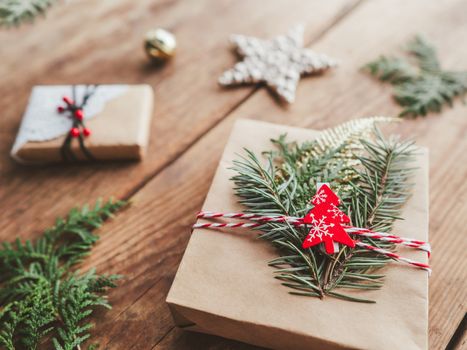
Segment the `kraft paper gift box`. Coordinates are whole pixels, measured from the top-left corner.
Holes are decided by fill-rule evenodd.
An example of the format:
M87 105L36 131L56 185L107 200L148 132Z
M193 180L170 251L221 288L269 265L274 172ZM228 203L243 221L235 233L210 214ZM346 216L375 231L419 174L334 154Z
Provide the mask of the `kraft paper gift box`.
M94 93L83 108L85 125L92 133L87 137L83 137L85 146L95 159L99 160L110 159L141 159L147 147L153 106L153 91L150 85L97 85ZM54 162L63 160L61 149L65 139L72 126L72 121L67 113L60 113L57 108L66 104L61 99L66 96L71 98L73 87L69 85L46 85L35 86L32 90L28 105L22 119L21 125L11 152L13 158L22 163L39 163ZM80 147L78 140L72 140L70 145L72 153L80 160L86 159ZM87 87L83 85L75 85L76 103L81 102Z
M375 300L375 305L346 301L328 297L321 299L288 294L290 290L273 277L274 269L266 263L278 256L270 243L257 239L257 233L246 230L217 230L195 229L192 235L167 298L176 325L187 330L213 334L272 349L374 349L403 350L427 349L428 311L428 273L397 262L391 262L382 270L386 277L383 288L373 291L356 291L358 296ZM320 132L241 119L235 125L227 144L202 210L220 212L240 212L244 211L233 192L231 178L234 173L229 168L245 147L257 154L273 148L269 140L287 132L289 140L305 141L315 138ZM396 223L393 233L428 241L428 158L426 149L420 148L417 157L416 183L413 194L404 207L403 215L404 219ZM409 249L398 248L404 256L423 262L427 261L426 253Z

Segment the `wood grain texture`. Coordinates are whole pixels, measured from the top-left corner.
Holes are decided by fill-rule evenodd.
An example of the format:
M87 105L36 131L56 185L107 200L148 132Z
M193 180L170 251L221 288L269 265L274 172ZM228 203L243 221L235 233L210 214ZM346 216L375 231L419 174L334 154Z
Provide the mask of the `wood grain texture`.
M255 2L226 0L217 1L147 2L120 1L90 2L74 2L68 6L56 6L45 21L38 21L34 27L21 27L18 32L2 32L0 36L1 49L0 58L3 83L0 89L0 103L3 112L1 122L0 164L3 184L1 194L5 224L3 234L7 236L20 230L27 234L36 227L44 227L58 214L66 212L69 206L97 196L128 196L185 150L240 103L252 93L251 87L225 91L217 85L216 77L236 60L229 48L228 37L231 32L255 33L266 36L272 36L286 30L298 19L312 24L305 37L308 42L332 25L333 21L353 2L343 0L318 6L316 2L294 0L290 9L284 14L282 0L271 1L266 8ZM36 84L62 83L103 82L147 83L153 86L155 93L155 112L152 124L150 144L146 161L139 163L108 163L83 166L27 168L16 165L8 156L31 87ZM142 39L145 31L156 24L172 30L177 37L179 44L178 56L164 68L156 68L148 65L142 49ZM21 212L25 220L21 224L14 218ZM20 46L15 43L19 37L25 37Z
M377 83L357 69L382 53L392 53L416 33L423 33L438 47L443 65L447 68L466 69L467 48L462 45L467 27L467 2L460 0L450 0L442 2L408 1L269 1L266 7L263 2L239 1L118 1L77 1L55 6L44 20L17 30L0 32L0 73L3 83L0 87L0 106L3 112L0 122L1 224L0 240L12 240L14 236L33 237L72 206L100 196L131 197L133 205L103 228L101 241L85 265L97 265L99 270L125 274L127 279L110 295L114 310L96 314L96 340L106 349L255 349L246 345L211 336L188 333L174 328L164 300L188 240L195 212L200 208L234 119L246 117L297 126L324 128L352 118L377 114L396 114L399 110L390 97L391 87ZM110 82L150 83L157 92L149 156L143 163L116 163L81 166L26 168L14 164L7 156L31 87L36 83ZM467 204L465 179L467 174L466 106L458 102L442 114L403 122L394 129L404 135L416 137L418 144L430 147L430 233L434 251L432 262L434 271L430 281L430 349L445 349L466 311L465 233ZM230 32L269 37L280 33L299 21L306 23L306 41L312 48L342 60L340 67L321 77L303 79L299 84L296 103L290 107L281 105L265 90L250 87L222 90L215 83L217 76L236 61L226 41ZM148 66L141 48L142 34L154 25L168 28L176 34L180 49L175 60L161 70Z

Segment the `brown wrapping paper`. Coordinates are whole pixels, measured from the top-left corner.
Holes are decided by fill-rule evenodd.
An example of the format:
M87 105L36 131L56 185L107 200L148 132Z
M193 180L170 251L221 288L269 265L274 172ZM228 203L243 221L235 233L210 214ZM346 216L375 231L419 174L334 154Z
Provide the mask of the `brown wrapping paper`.
M329 298L321 299L290 295L289 289L273 278L274 268L268 267L267 262L278 256L269 243L254 238L256 234L246 231L232 230L228 231L194 230L167 299L176 324L188 330L209 333L265 347L277 349L389 349L427 349L428 303L428 276L426 272L393 261L383 270L387 277L382 289L374 291L356 291L355 295L376 300L376 304L364 304ZM228 212L237 212L243 210L233 193L230 178L234 173L229 168L245 147L257 153L271 148L270 139L286 132L291 140L303 141L316 137L319 132L241 119L235 125L226 147L202 210ZM397 223L393 232L402 236L408 236L422 240L428 240L428 201L427 150L420 149L414 194L406 205L403 214L404 220ZM406 257L426 262L426 253L400 247L399 252Z
M127 85L127 90L121 95L107 101L103 109L91 119L86 121L86 125L93 133L85 139L86 147L96 159L103 160L111 159L115 160L122 159L142 159L148 144L150 125L153 109L153 91L150 85ZM46 141L29 141L18 150L12 153L13 157L23 163L39 163L62 161L60 150L66 135ZM71 149L78 159L85 159L79 147L79 143L74 140ZM63 103L58 99L57 106ZM105 88L104 84L98 88Z

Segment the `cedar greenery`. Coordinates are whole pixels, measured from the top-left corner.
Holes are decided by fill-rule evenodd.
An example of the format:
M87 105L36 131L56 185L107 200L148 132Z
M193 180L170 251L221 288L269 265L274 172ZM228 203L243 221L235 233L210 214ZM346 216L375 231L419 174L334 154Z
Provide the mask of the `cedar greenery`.
M445 104L452 106L452 102L455 97L464 95L467 91L467 72L444 71L441 67L435 49L426 40L417 35L409 44L406 51L415 58L418 68L409 63L406 59L382 56L378 59L367 64L364 69L382 81L392 83L395 87L394 96L396 101L404 108L400 115L401 116L415 117L420 115L424 116L431 112L440 112Z
M0 26L7 26L18 25L22 23L27 21L31 21L39 15L43 15L45 12L56 0L2 0L0 3Z
M240 203L247 207L247 211L262 215L282 215L302 217L311 209L310 199L316 193L317 182L328 182L342 199L344 210L349 214L353 225L386 232L391 230L394 220L399 218L401 208L409 196L411 185L409 181L413 168L409 166L414 156L414 144L392 138L386 139L374 125L378 122L389 120L382 118L368 118L347 123L333 130L325 132L317 140L300 144L288 142L285 136L271 141L277 146L276 150L263 153L267 157L266 166L251 152L246 149L246 156L234 162L233 168L237 174L232 178L235 184L235 192L240 198ZM382 286L384 277L378 270L391 260L386 257L364 249L341 246L339 253L330 256L316 247L303 250L302 243L308 232L307 228L294 226L287 223L265 223L258 228L261 232L260 238L271 242L277 249L280 256L268 264L276 268L276 277L295 294L322 298L328 296L357 302L374 302L349 292L341 291L350 289L365 290L377 289ZM381 248L392 250L394 246L390 243L361 238L365 242Z
M71 350L80 349L80 345L90 337L89 331L93 325L86 320L96 307L111 308L105 295L107 289L116 287L115 281L120 277L116 275L97 275L94 269L83 274L74 268L90 253L93 246L99 238L93 231L98 228L117 211L125 206L127 202L110 200L103 204L99 200L91 210L86 205L81 209L72 209L66 219L58 219L53 227L45 231L42 237L34 242L28 241L22 243L18 238L14 244L4 243L0 253L0 349L12 350L17 349L37 349L40 345L58 350Z

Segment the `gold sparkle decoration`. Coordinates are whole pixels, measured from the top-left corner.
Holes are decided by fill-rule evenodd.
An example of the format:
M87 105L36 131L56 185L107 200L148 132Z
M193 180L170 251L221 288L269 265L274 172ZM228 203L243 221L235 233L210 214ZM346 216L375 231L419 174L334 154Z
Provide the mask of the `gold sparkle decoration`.
M344 192L350 189L348 184L357 177L356 169L360 164L358 157L362 155L363 147L360 141L362 139L369 139L376 126L381 123L390 123L399 122L398 118L387 117L383 116L374 116L365 118L351 120L335 127L323 130L316 140L301 145L301 151L302 155L295 163L297 168L305 167L311 158L319 158L330 149L334 149L337 151L332 159L326 166L330 168L334 167L340 168L339 175L340 180L336 187L339 192ZM287 170L281 165L278 177L282 182L287 176ZM336 167L339 162L342 166Z

